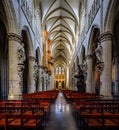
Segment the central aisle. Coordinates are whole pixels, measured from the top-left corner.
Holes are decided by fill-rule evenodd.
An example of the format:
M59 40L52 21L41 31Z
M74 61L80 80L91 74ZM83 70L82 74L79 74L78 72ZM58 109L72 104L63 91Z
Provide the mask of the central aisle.
M57 98L55 104L54 103L51 107L51 114L47 125L45 129L46 130L78 130L77 126L76 125L75 119L74 119L72 114L71 105L67 103L62 93L59 93Z

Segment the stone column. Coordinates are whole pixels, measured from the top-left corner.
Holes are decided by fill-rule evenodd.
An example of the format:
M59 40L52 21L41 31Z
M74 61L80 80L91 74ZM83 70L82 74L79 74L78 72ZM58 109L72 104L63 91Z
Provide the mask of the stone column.
M41 74L42 70L42 68L39 64L38 69L38 91L42 91L42 77L41 79L42 72Z
M48 83L49 79L47 71L46 73L46 77L45 75L46 83L46 91L49 90L49 84Z
M114 65L115 69L114 67L115 72L114 75L115 73L114 78L114 87L113 85L114 89L113 87L113 94L116 95L114 96L119 95L119 57L117 55L115 58L115 67Z
M52 66L52 76L51 85L51 89L55 89L56 87L55 74L55 72Z
M66 81L65 88L69 88L69 66L67 64L66 68L66 72L65 72L66 74L65 83Z
M104 63L104 70L103 70L101 75L100 78L101 83L100 88L100 95L109 96L111 96L112 80L112 42L111 37L112 39L112 34L110 32L106 32L102 34L101 33L99 40L100 38L100 42L102 46L102 59Z
M43 68L42 80L42 87L43 91L46 91L46 74Z
M51 81L51 77L48 73L47 75L47 90L51 90L51 86L50 81Z
M51 86L51 90L55 89L56 86L55 81L55 75L53 67L51 65L51 73L52 71L51 78L51 83L50 81Z
M29 56L28 59L28 65L29 69L27 70L29 70L28 75L28 93L32 93L35 92L36 88L35 87L35 83L34 70L35 72L34 68L35 62L35 58L33 56Z
M50 89L51 91L54 87L53 84L54 86L54 81L55 79L53 77L52 65L51 67L51 74L49 74L50 85Z
M90 54L86 56L87 64L87 75L86 88L86 92L93 93L94 93L95 89L93 85L93 81L94 83L93 78L93 72L92 65L93 63L92 54Z
M44 91L44 73L43 75L44 71L43 73L43 67L41 70L41 74L40 78L41 82L41 91Z
M18 35L13 33L9 33L11 34L8 34L8 46L9 52L8 50L9 54L9 90L8 99L11 100L15 100L19 99L21 94L22 94L22 83L21 78L23 70L22 72L22 66L23 68L25 67L21 65L21 66L17 65L19 64L18 53L18 49L21 43L21 37ZM21 72L18 70L21 69Z

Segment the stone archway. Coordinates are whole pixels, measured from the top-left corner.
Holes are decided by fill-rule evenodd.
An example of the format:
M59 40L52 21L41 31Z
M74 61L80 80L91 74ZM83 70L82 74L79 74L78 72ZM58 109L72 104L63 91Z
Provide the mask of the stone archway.
M99 39L98 39L100 35L100 31L98 27L96 26L94 26L91 33L89 43L88 49L87 62L87 78L86 91L89 92L94 93L98 93L99 95L100 85L100 75L99 71L100 71L98 67L98 64L102 62L103 61L100 61L98 53L98 48L101 47L100 42L99 44Z
M18 99L21 94L21 88L19 76L18 71L18 59L14 60L18 55L17 50L17 48L21 42L21 38L19 34L20 34L19 31L20 30L18 24L19 24L18 20L18 16L17 18L13 4L13 1L5 0L1 0L0 3L0 23L4 23L1 25L0 26L6 30L4 38L1 39L4 39L5 37L4 45L1 41L0 43L1 43L0 53L2 54L2 58L5 60L0 63L4 65L4 66L1 71L2 73L2 79L0 79L2 81L0 81L2 85L2 98L9 99ZM0 38L3 34L3 30L2 33L0 36ZM1 52L4 51L4 53ZM17 88L16 86L17 84Z
M8 36L8 32L11 31L11 27L14 27L14 32L15 30L16 29L14 25L15 25L14 22L11 21L14 20L12 16L13 16L13 12L12 11L10 12L7 10L12 10L10 5L8 3L10 2L6 1L0 1L0 99L6 99L8 98L9 88L9 75L10 77L9 71L10 65L8 66L9 59L10 57L8 53L9 52L8 49L9 51ZM11 15L11 18L8 23L8 20L10 15ZM7 5L7 9L6 7ZM11 23L13 24L10 24Z
M22 31L21 35L22 35L23 42L25 53L26 60L24 61L24 65L23 80L23 93L30 93L35 91L35 86L34 73L35 69L34 71L35 59L33 55L33 49L32 42L28 29L25 27Z

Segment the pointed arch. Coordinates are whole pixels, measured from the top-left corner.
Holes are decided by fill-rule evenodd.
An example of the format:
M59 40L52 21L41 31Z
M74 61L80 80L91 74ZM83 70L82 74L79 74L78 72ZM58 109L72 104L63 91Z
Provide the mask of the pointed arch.
M26 36L27 44L28 56L34 56L35 55L34 52L33 43L29 29L27 26L24 26L22 30L23 35L21 36L25 35Z
M18 23L17 17L15 13L15 9L13 3L13 1L6 0L2 0L2 2L4 9L6 17L7 18L5 22L6 28L8 33L13 33L13 32L17 34L19 34L19 30L18 26L17 22Z
M94 25L91 30L91 31L88 44L87 54L92 54L94 50L97 46L96 43L97 43L99 39L98 38L100 35L100 31L99 26L95 25Z

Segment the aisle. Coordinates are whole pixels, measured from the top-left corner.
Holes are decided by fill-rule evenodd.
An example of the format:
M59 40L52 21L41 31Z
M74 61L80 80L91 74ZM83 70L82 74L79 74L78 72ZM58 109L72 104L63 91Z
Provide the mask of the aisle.
M52 105L51 109L51 113L50 118L46 127L44 130L78 130L77 126L76 125L75 121L73 117L70 104L67 103L62 93L59 93L59 94L54 105Z

